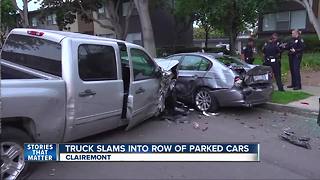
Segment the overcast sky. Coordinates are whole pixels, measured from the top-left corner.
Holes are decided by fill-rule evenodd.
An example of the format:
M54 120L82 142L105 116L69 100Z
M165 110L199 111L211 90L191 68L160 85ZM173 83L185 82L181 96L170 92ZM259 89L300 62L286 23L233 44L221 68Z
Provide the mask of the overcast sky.
M33 11L39 9L40 7L40 3L37 2L37 0L32 0L28 5L28 7L29 11ZM23 4L22 0L17 0L18 6L22 9ZM35 3L36 1L36 5Z

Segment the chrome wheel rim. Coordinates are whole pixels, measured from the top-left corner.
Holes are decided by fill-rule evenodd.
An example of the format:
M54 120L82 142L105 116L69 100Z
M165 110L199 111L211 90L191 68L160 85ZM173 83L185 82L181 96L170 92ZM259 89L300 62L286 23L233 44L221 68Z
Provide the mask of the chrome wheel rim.
M206 111L210 109L211 105L211 98L210 94L206 91L200 91L196 94L195 101L196 105L198 109L202 111Z
M23 156L23 148L18 144L14 142L2 142L1 145L1 171L1 179L12 180L13 180L17 178L24 168L25 164Z

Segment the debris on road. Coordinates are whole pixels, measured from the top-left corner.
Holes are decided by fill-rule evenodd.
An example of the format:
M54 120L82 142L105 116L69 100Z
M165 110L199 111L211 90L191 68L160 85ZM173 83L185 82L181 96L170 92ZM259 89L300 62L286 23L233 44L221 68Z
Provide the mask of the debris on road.
M196 130L197 129L200 127L200 124L197 122L193 122L193 126Z
M239 118L234 119L238 121L241 119Z
M193 111L192 112L196 110L192 108L190 108L189 111Z
M300 103L305 105L309 105L309 103L307 102L300 102Z
M294 132L292 132L284 131L281 135L280 133L280 137L285 140L291 143L292 144L302 147L306 148L307 149L311 149L311 146L309 142L310 140L310 138L306 137L299 137L294 134Z
M209 115L208 113L204 111L201 113L205 116L210 117L210 113Z
M202 129L203 132L207 130L208 130L208 126Z

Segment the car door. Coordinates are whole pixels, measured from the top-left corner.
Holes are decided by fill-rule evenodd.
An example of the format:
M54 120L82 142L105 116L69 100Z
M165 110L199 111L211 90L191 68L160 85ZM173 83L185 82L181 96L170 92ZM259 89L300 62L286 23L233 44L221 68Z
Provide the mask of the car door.
M195 55L185 55L180 61L178 79L176 84L176 88L178 96L182 98L184 98L191 95L197 87L198 86L202 84L203 78L211 66L211 62L205 58L201 56Z
M158 68L154 61L152 59L144 50L137 47L129 47L129 58L131 62L132 71L131 72L132 81L130 85L130 88L128 100L129 111L129 116L127 116L129 120L129 124L127 129L133 128L132 127L146 119L149 118L155 114L157 110L159 98L160 78L156 76L156 72Z
M117 127L121 118L124 91L123 88L123 82L120 75L118 66L119 62L118 47L117 43L103 41L81 40L73 40L72 45L72 49L78 50L73 55L74 64L71 69L75 75L71 81L71 84L69 90L72 94L68 99L68 104L72 104L74 107L74 112L70 112L74 117L74 121L72 131L72 138L78 138L94 134Z

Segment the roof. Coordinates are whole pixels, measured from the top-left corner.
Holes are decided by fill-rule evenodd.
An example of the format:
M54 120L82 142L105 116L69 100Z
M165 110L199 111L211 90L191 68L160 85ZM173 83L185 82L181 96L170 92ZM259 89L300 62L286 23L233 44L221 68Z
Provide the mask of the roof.
M115 42L124 43L136 46L139 46L125 41L109 38L108 38L97 36L70 32L60 31L41 29L22 28L15 28L9 33L16 34L20 34L30 36L32 36L27 33L28 31L32 31L43 32L44 34L42 37L49 40L56 42L60 42L63 39L67 37L71 38L84 39L97 40L106 41L110 41Z

